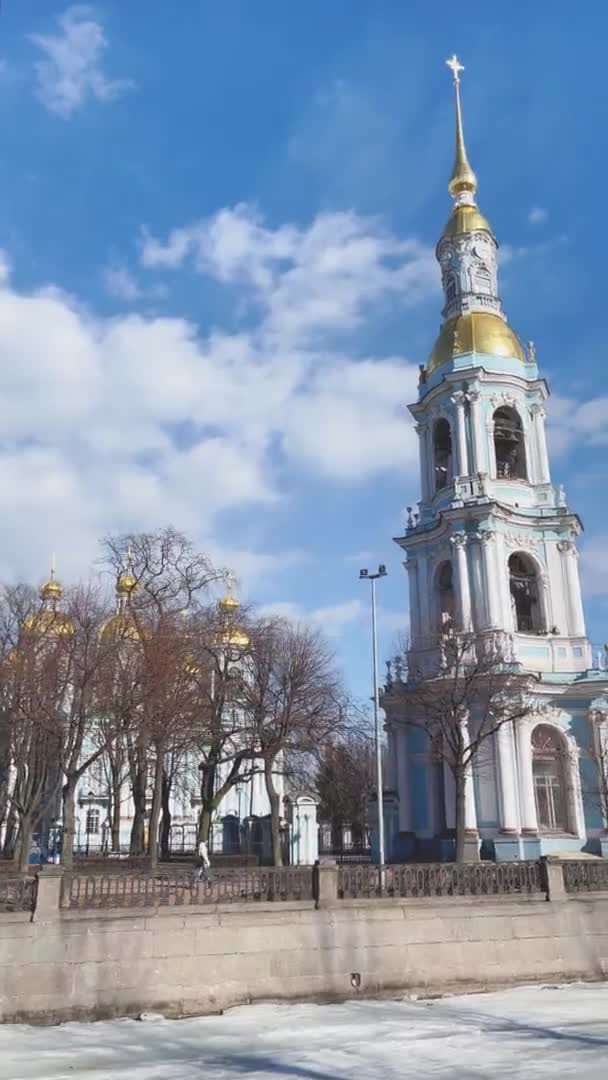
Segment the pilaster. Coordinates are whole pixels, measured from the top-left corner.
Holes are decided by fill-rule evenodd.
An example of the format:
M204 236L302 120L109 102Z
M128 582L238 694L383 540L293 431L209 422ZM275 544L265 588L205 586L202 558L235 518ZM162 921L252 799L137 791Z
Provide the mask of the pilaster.
M515 737L517 752L517 760L520 785L520 814L522 835L533 836L538 836L538 823L535 800L532 760L532 749L531 740L532 722L526 719L521 719L515 722Z
M568 622L568 630L571 635L578 637L585 637L585 621L577 562L578 556L574 542L570 540L565 540L558 543L558 549L561 553L564 583L567 600Z
M516 798L515 777L515 764L513 748L513 732L511 723L501 725L496 734L498 774L499 778L499 803L500 829L501 833L509 835L517 835L519 823Z
M467 447L465 413L465 395L463 391L456 391L451 398L451 402L455 405L456 421L457 474L459 476L469 476L469 471L468 454Z
M482 420L481 415L481 396L478 388L467 392L467 398L470 405L471 434L472 438L473 454L474 459L472 473L487 473L486 457L484 444Z
M465 532L453 534L451 541L456 560L457 595L459 620L460 628L465 632L471 629L471 598L467 556L467 538Z

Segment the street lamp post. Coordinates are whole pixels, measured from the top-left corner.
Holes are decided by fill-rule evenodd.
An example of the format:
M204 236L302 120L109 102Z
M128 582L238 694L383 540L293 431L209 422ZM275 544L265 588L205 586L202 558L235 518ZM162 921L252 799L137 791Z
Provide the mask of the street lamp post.
M383 797L382 754L379 719L378 678L376 602L375 586L376 580L387 575L385 564L380 564L377 572L371 573L366 569L360 569L360 580L365 580L371 582L372 636L373 685L373 699L375 738L377 796L378 816L379 852L379 865L384 867L385 859L385 851Z

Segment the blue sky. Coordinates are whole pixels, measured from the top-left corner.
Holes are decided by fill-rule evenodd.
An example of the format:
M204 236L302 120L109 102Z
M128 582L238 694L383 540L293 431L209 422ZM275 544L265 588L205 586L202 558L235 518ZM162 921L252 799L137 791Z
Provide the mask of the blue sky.
M510 321L524 339L534 338L542 371L550 381L552 469L587 528L581 545L590 637L608 637L607 400L605 388L605 44L608 16L599 0L576 11L564 2L479 6L464 19L455 5L352 0L152 3L136 0L67 6L50 0L4 0L0 17L0 275L0 482L3 498L0 576L42 576L53 548L66 581L85 573L96 557L96 538L108 531L148 529L172 522L237 571L246 598L318 622L331 634L357 693L368 685L368 593L357 581L359 566L387 562L390 576L381 585L381 650L384 655L407 618L406 580L392 537L402 530L403 508L418 495L416 439L403 407L416 396L417 365L426 359L437 331L441 301L433 249L451 205L446 189L453 149L452 93L445 58L456 50L466 66L463 81L467 143L479 181L479 202L501 242L501 292Z

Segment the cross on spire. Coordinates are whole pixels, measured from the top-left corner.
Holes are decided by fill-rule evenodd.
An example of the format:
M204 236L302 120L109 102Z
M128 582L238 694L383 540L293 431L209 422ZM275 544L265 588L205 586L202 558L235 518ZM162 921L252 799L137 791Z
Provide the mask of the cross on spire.
M446 61L446 65L449 67L453 74L454 83L459 85L460 81L459 73L464 70L464 66L459 61L455 53Z

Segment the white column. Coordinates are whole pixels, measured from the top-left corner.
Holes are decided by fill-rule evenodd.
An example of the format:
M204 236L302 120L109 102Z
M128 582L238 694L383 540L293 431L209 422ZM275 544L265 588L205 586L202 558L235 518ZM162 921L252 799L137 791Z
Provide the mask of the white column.
M465 414L464 410L465 396L462 391L457 391L452 396L451 401L455 405L456 419L457 470L457 476L469 476L469 469L466 437Z
M585 637L585 621L577 562L578 556L574 542L569 539L558 543L558 548L561 553L568 613L569 633L574 636Z
M532 759L532 751L531 738L533 723L523 718L515 723L515 737L516 741L521 805L520 812L522 834L538 835L538 824L535 799Z
M495 428L493 416L487 418L486 427L487 438L486 443L488 451L489 471L490 477L495 479L497 475L497 466L494 440Z
M536 482L541 483L550 483L550 473L549 462L546 439L545 424L546 411L542 405L538 404L533 404L530 410L532 417L532 421L536 454L537 470Z
M477 818L475 800L475 791L472 764L470 761L466 767L465 778L465 832L477 833ZM463 743L466 748L469 744L469 739L468 722L465 720L461 720L461 727Z
M420 619L420 636L423 645L428 644L432 632L431 621L431 604L428 557L423 555L418 558L418 591Z
M500 601L497 568L495 554L495 534L487 530L483 530L479 535L482 554L484 587L487 604L488 625L492 627L500 627Z
M409 762L407 746L407 734L406 730L400 730L397 734L398 774L399 814L399 832L412 832L411 807L411 795L409 779Z
M479 390L470 390L467 395L470 406L470 413L472 440L474 463L471 471L475 473L484 473L488 471L484 446L483 431L481 413L481 396Z
M565 735L568 749L567 759L570 774L566 781L569 789L569 814L570 818L569 825L573 832L580 838L584 838L586 830L585 826L580 769L580 750L573 735Z
M443 762L444 784L445 816L447 829L455 829L456 823L455 812L456 792L454 776L452 770L446 762Z
M511 724L503 724L498 730L496 737L499 781L499 798L500 828L502 833L518 833L518 820L515 781L515 766L513 750L513 733Z
M487 624L487 605L485 595L485 586L482 547L477 534L475 543L471 545L471 592L473 601L475 628L479 630Z
M451 542L456 555L457 589L460 629L467 632L471 627L471 598L466 546L467 538L465 533L458 533L451 537Z
M429 483L430 478L429 473L429 456L428 433L428 424L418 423L415 427L419 440L419 460L421 491L422 501L428 501L432 493Z
M409 587L410 636L413 643L420 635L420 601L418 583L418 560L409 557L405 565L408 573Z

